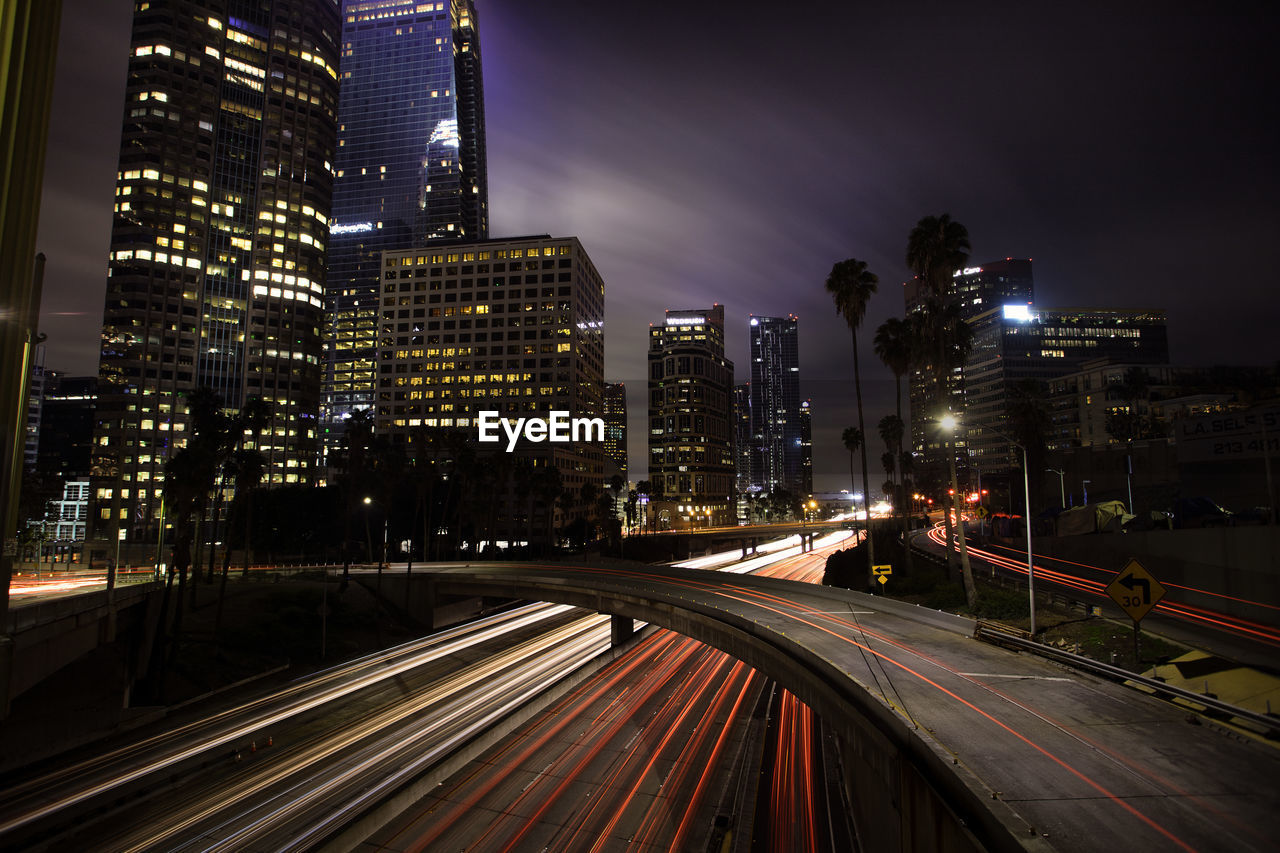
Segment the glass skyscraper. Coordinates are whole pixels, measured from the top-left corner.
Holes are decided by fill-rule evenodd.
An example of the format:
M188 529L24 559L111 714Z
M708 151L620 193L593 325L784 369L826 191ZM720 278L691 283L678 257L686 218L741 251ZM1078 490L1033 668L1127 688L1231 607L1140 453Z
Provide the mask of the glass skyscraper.
M336 143L340 18L336 0L158 0L135 4L104 312L92 473L95 507L92 519L95 536L154 543L161 513L164 463L187 442L185 392L204 387L216 391L230 410L257 396L268 402L270 423L249 445L267 457L267 484L310 483L318 453L324 268Z
M488 237L487 185L481 62L475 10L471 0L426 3L409 0L348 0L344 3L338 143L326 299L330 322L326 335L324 422L328 447L334 447L346 413L374 405L379 327L380 258L383 251L416 249L438 241L477 241Z
M751 485L767 493L776 488L783 488L795 494L808 493L804 475L804 450L801 419L801 399L799 390L798 321L794 314L784 318L751 316L750 323L751 380L750 385Z

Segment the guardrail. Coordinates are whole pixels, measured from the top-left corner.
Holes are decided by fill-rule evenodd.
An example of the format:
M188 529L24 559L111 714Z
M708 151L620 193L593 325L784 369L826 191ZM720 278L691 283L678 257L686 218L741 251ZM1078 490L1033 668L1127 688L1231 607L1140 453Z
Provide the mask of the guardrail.
M1200 694L1102 662L1033 641L1022 632L1014 632L1006 627L980 621L975 626L974 638L1012 649L1029 652L1136 688L1150 694L1176 702L1181 706L1209 717L1240 726L1271 740L1280 740L1280 716L1248 710L1206 695Z

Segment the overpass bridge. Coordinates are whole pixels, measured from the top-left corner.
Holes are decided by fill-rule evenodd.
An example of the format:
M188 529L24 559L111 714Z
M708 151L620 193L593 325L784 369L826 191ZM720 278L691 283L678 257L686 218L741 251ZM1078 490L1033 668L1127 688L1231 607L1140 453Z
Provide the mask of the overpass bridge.
M799 535L802 551L812 551L814 541L834 531L865 528L865 521L851 519L827 520L809 522L788 522L645 532L625 537L628 542L666 543L666 550L671 552L673 560L684 559L712 550L722 551L740 547L743 560L754 553L760 544L781 538ZM883 520L872 519L873 526Z
M720 648L768 675L817 711L841 736L845 781L864 850L952 850L1277 849L1280 831L1271 814L1279 789L1280 754L1273 747L1241 742L1207 726L1189 725L1186 713L1149 697L1049 663L974 641L972 621L874 596L774 579L641 565L583 566L476 564L427 566L405 581L422 587L411 596L430 606L437 595L484 595L561 602L614 615L616 639L626 636L632 619L652 622Z

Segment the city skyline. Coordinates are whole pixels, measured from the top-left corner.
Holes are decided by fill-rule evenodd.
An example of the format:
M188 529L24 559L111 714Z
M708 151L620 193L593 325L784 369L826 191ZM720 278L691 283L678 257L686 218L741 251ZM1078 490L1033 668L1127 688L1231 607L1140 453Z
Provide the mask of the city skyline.
M606 378L643 387L644 338L633 320L691 303L725 303L728 357L741 362L747 350L746 315L795 313L806 321L802 395L815 398L815 488L838 486L845 461L837 434L850 422L847 331L821 288L831 264L851 255L867 261L882 280L860 337L902 310L897 284L908 277L902 257L909 228L921 216L946 212L969 227L976 263L1012 255L1036 258L1038 302L1045 306L1155 307L1167 310L1174 363L1266 363L1275 359L1266 333L1266 280L1253 271L1274 267L1276 251L1266 237L1275 227L1274 115L1252 109L1276 60L1260 48L1275 34L1269 20L1169 12L1157 19L1113 11L1100 29L1086 10L1067 18L1024 9L963 19L946 14L908 19L899 12L815 10L804 19L755 16L749 3L728 21L708 7L692 7L666 53L688 60L653 63L648 36L615 20L622 13L555 2L532 9L497 0L478 4L484 21L492 234L577 234L608 279ZM72 373L95 373L100 299L105 282L116 133L69 133L69 115L92 120L96 102L118 122L131 4L66 2L39 249L49 254L42 329L50 334L48 367ZM892 409L892 378L865 348L862 360L871 421ZM717 27L727 35L692 48L691 40ZM778 72L760 75L760 52Z

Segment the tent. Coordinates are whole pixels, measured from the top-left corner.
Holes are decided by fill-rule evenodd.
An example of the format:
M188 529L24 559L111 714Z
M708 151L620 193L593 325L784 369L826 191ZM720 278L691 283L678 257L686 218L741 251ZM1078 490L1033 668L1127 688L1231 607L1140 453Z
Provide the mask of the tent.
M1119 501L1104 501L1066 510L1059 514L1057 521L1056 535L1061 536L1081 535L1098 532L1115 532L1120 530L1123 524L1134 516L1127 513L1123 503Z

